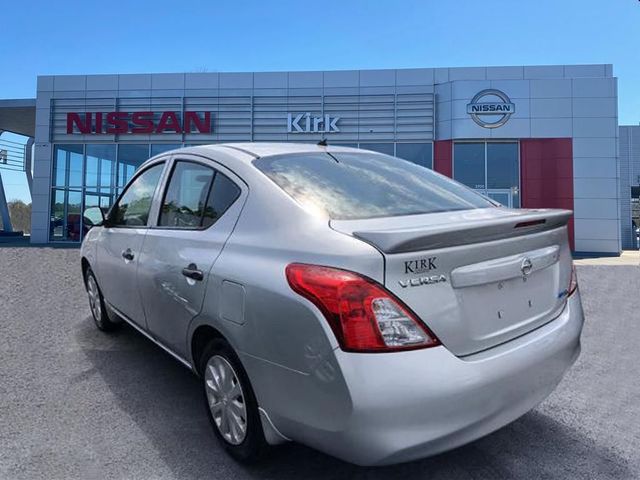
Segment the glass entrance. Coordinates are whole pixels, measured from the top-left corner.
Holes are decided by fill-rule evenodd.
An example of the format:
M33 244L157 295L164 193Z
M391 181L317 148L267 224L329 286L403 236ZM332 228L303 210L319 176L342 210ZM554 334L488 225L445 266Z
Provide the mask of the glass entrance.
M520 185L519 146L518 142L483 142L454 142L453 163L453 173L454 179L470 187L508 207L520 208L520 200L519 191Z
M488 197L507 207L512 208L513 206L513 196L511 190L502 190L490 189L485 193Z

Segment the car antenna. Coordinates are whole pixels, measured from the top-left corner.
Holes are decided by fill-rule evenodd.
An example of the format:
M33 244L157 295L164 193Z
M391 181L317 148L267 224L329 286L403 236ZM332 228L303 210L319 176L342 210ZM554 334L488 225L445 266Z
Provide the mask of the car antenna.
M328 145L326 138L322 138L317 144L318 146L327 147ZM329 155L336 163L340 163L340 161L333 155L330 152L326 151L325 153Z

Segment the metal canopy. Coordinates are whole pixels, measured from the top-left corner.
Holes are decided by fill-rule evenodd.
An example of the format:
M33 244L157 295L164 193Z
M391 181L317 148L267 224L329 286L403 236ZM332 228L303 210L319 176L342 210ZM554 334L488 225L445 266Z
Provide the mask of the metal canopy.
M35 123L36 103L36 99L6 99L0 101L0 131L6 131L19 134L30 137L35 137Z

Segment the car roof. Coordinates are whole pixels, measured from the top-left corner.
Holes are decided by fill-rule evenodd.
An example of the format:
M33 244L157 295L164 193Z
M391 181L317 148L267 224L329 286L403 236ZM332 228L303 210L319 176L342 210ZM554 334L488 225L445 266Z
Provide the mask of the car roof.
M245 142L243 143L227 143L202 146L199 148L208 149L217 149L220 147L238 150L249 154L255 158L259 158L268 156L295 153L324 152L340 152L357 151L357 149L349 147L328 145L326 146L310 143L296 143L274 142Z
M144 167L160 157L181 153L190 153L207 157L211 156L215 153L224 153L228 162L247 164L258 158L266 157L276 155L302 153L327 152L331 153L363 151L355 148L342 146L321 145L308 143L262 142L241 142L237 143L224 143L183 147L167 151L150 158L143 163L140 168ZM227 165L229 168L233 165Z

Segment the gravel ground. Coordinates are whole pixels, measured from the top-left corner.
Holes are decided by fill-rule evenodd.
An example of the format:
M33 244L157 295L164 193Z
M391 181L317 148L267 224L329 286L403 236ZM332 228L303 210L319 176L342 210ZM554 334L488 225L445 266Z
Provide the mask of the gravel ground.
M0 248L0 477L11 479L185 479L196 478L373 479L394 476L411 479L584 478L640 478L640 327L640 268L632 266L578 266L578 272L587 321L583 336L583 354L553 395L530 413L496 433L454 451L425 460L393 467L359 468L298 445L279 447L263 465L247 468L236 464L221 451L211 432L203 408L197 379L187 370L129 327L111 336L94 329L80 276L78 250L42 248Z

